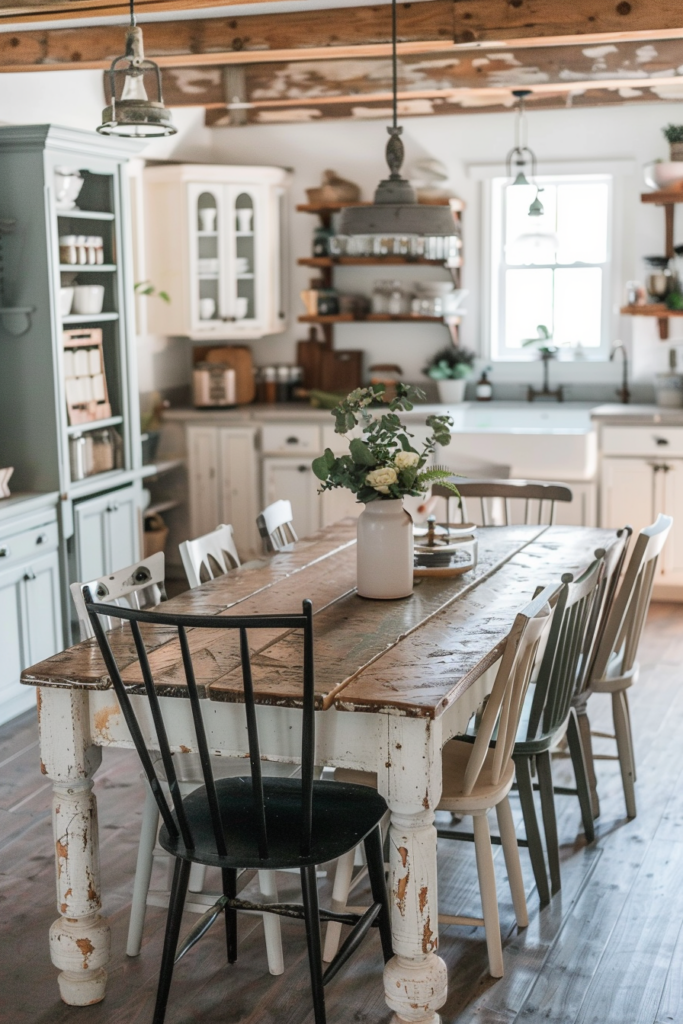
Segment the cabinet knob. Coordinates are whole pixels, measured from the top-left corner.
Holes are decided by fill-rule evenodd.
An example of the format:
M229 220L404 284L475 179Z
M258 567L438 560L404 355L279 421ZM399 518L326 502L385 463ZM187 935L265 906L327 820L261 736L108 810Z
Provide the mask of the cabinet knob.
M36 545L40 545L44 544L47 540L47 534L44 533L40 533L36 538L36 542L35 540Z
M24 575L24 581L31 581L36 579L36 573L30 568Z
M0 547L0 558L5 558L11 556L11 549L5 545L4 547Z
M110 513L118 511L119 507L118 503L115 502L108 505L106 511Z
M669 439L655 436L654 439L656 446L668 446L670 442Z
M304 473L309 471L309 467L306 465L299 465L297 468L300 473Z
M286 439L286 444L291 445L299 444L300 442L299 438L295 436L291 436Z

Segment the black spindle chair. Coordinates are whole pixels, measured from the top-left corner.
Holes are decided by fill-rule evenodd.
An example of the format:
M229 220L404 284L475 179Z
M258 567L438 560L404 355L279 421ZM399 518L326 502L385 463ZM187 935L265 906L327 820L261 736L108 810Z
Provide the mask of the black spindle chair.
M302 614L235 616L206 616L148 612L93 603L90 589L85 592L86 609L120 705L163 820L158 842L176 860L153 1023L164 1021L174 965L206 932L221 914L225 915L228 963L237 959L236 912L256 910L305 920L316 1024L325 1024L324 984L335 975L374 924L379 927L385 963L393 954L380 825L388 805L377 792L361 785L314 781L315 708L312 605L304 600ZM282 629L303 631L303 665L301 779L262 777L256 709L247 631ZM215 779L191 654L192 628L234 630L241 663L248 742L250 775L239 778ZM183 798L178 785L171 748L141 629L141 623L176 627L186 682L185 696L190 701L195 737L183 737L199 753L204 785ZM319 908L315 866L336 859L360 843L364 842L373 899L371 907L362 914L328 912ZM172 804L169 806L99 614L129 621ZM236 898L237 871L250 868L272 870L299 868L304 904L256 903ZM192 863L221 868L223 896L202 917L178 947L178 937ZM323 974L320 932L320 920L337 921L353 927L338 954Z

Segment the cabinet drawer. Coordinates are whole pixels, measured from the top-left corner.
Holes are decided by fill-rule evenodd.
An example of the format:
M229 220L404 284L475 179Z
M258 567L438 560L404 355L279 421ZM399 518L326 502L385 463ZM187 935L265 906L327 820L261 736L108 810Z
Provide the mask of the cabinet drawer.
M683 456L683 428L643 427L604 427L602 434L602 450L605 455L662 456Z
M58 530L57 523L53 521L35 528L11 535L0 540L0 570L7 566L13 565L24 559L36 556L46 551L54 550L58 545Z
M313 456L321 451L321 434L320 429L317 425L290 423L292 424L265 424L262 429L262 450L264 454L288 454L309 453Z

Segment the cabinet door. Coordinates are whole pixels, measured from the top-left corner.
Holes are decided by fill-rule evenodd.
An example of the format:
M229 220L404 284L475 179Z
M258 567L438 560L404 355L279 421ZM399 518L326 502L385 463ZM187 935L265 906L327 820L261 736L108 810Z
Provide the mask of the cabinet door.
M255 332L265 333L268 297L273 286L267 255L268 224L264 188L252 185L228 186L224 226L226 242L229 252L227 263L229 277L222 282L225 289L224 305L229 316L233 318L234 336L238 338L241 332L249 332L252 337Z
M662 553L660 564L663 574L675 574L683 580L683 461L673 460L666 463L657 473L662 496L661 503L658 501L655 513L663 512L673 517L674 522L666 544Z
M602 465L600 526L617 529L627 524L632 526L635 534L653 522L655 517L655 483L656 475L651 464L643 459L617 458L604 458Z
M77 503L74 507L74 516L77 577L79 581L90 581L133 563L139 559L137 512L133 489L128 487Z
M339 488L325 492L318 498L321 504L322 520L322 526L328 526L343 518L351 516L357 518L363 510L364 506L356 500L356 496L345 488Z
M225 317L232 315L232 310L226 306L224 282L231 278L230 253L224 228L225 214L225 189L223 185L189 184L188 189L188 205L190 252L189 297L190 330L193 337L225 337Z
M22 610L22 599L21 584L23 573L22 567L14 567L0 573L0 621L2 625L2 658L0 658L0 722L10 716L3 714L3 705L19 695L21 685L19 681L21 672L25 664L25 640Z
M63 648L62 635L58 553L55 550L27 564L22 581L24 596L23 606L26 618L26 628L27 664L33 664L48 658Z
M111 493L104 511L105 559L107 573L113 572L139 561L138 524L138 512L132 488Z
M220 453L220 522L232 525L238 553L243 560L261 550L256 523L259 510L258 504L255 439L255 430L251 428L222 428L219 433Z
M187 433L190 521L190 534L193 539L212 531L220 524L218 466L218 429L213 427L199 427L189 426Z
M318 481L311 469L310 462L284 458L265 458L263 462L263 485L264 503L267 505L279 499L287 499L292 503L294 529L300 538L306 537L321 527L321 505L317 490Z

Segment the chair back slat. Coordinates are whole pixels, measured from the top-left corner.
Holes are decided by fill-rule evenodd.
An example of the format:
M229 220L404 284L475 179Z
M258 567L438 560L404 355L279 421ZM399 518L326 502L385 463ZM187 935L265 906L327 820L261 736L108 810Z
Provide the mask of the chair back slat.
M530 711L526 739L530 741L556 732L568 718L573 696L581 689L589 664L589 655L591 640L589 633L594 604L598 594L604 570L603 558L595 560L586 572L575 582L571 574L564 574L547 643L541 663Z
M188 849L192 849L192 837L185 813L174 763L157 694L154 685L146 650L139 626L136 621L131 621L131 628L141 668L154 726L159 742L159 747L168 786L183 841ZM163 793L159 790L161 798L166 805Z
M215 782L212 771L211 760L207 742L201 707L187 635L185 628L178 624L178 634L187 688L189 697L202 773L206 789L208 806L218 854L223 855L227 852Z
M588 667L583 680L583 693L587 694L590 682L593 676L594 666L606 627L616 596L633 528L627 525L616 532L615 540L606 548L595 549L595 559L603 558L604 569L599 590L593 606L592 620L589 626L589 648L586 654Z
M313 622L311 601L305 601L300 614L228 616L161 613L95 603L91 592L86 586L84 595L86 610L124 717L162 817L172 839L182 842L188 852L195 848L195 841L185 813L161 706L140 625L144 623L177 629L186 687L174 700L189 699L194 728L194 737L183 736L184 744L198 751L204 782L207 810L210 818L217 855L226 855L226 834L231 822L222 820L218 791L212 769L212 762L202 709L208 703L199 696L188 633L192 629L224 629L238 632L248 738L250 770L259 858L268 858L268 831L258 736L256 705L247 630L302 630L304 655L301 760L301 855L310 851L312 832L313 783L315 752L315 695L313 649ZM108 613L115 619L130 623L156 738L173 803L170 809L127 689L124 684L100 617Z
M266 507L257 518L257 526L267 552L280 551L287 549L298 540L293 524L293 517L291 503L287 500L281 499Z
M165 558L163 552L158 552L150 557L89 582L75 582L69 585L79 622L81 640L92 638L94 634L86 608L83 594L84 588L88 587L95 600L104 603L134 608L143 608L152 607L167 599L164 582L165 574ZM104 616L102 622L103 630L111 630L117 623L108 616Z
M615 656L619 657L619 674L628 673L633 669L642 632L649 607L659 558L674 521L670 516L660 514L655 523L641 531L636 541L621 585L614 599L591 670L591 679L605 678L610 661Z
M183 542L178 546L190 588L194 588L218 576L227 574L231 569L240 567L241 563L235 544L233 526L228 524L221 524L209 533L197 538Z
M249 751L251 768L253 802L258 826L259 855L265 860L268 856L268 846L264 796L258 732L247 630L240 628L240 648L242 668Z
M495 681L480 723L464 775L463 790L466 795L472 792L485 761L496 726L498 730L492 766L492 783L497 784L510 758L526 693L541 637L551 614L551 602L556 592L556 587L547 587L526 608L517 615L507 639Z
M84 588L84 595L93 633L96 638L126 723L141 761L147 779L165 825L173 838L177 837L179 832L164 796L162 787L149 754L133 708L123 682L115 659L100 619L102 606L93 604L91 592L87 584Z

